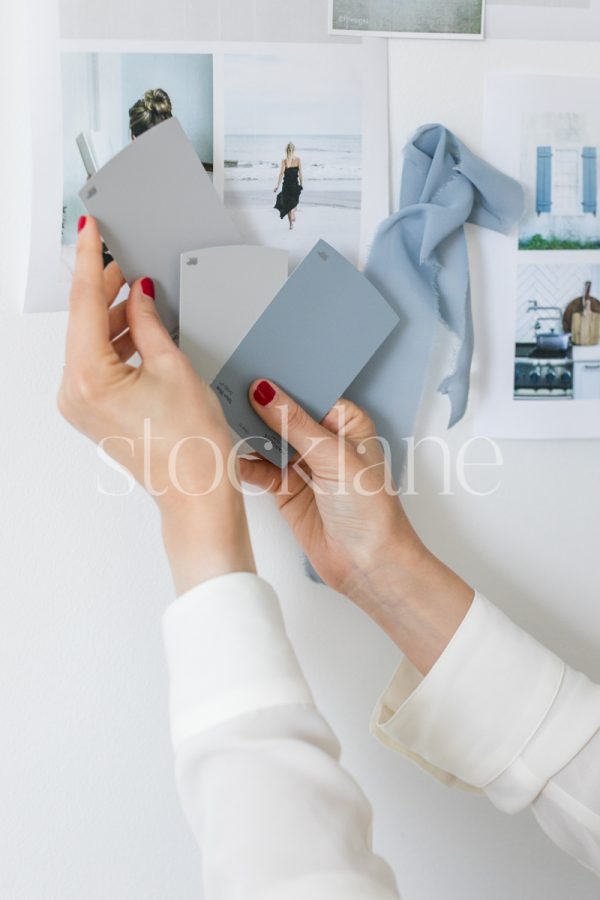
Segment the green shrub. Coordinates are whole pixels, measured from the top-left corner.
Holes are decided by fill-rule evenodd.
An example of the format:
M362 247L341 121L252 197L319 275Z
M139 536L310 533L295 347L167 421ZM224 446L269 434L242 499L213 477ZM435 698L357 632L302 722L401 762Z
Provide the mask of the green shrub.
M524 250L585 250L600 249L600 240L582 241L569 238L561 238L555 235L550 235L547 239L539 234L535 234L528 238L523 238L519 240L519 249Z

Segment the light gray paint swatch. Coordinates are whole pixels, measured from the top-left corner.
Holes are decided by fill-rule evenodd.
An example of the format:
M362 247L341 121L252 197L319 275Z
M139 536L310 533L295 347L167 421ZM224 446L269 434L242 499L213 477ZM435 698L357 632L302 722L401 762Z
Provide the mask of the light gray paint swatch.
M284 250L248 245L239 245L195 250L181 255L180 322L180 347L190 359L196 372L210 384L288 278L288 253Z
M297 268L215 378L212 385L219 398L230 426L248 445L275 464L284 467L294 450L265 425L249 404L248 389L254 379L265 377L276 382L293 397L317 420L321 420L398 323L397 315L368 280L326 242L321 240Z
M80 192L80 196L89 213L97 219L106 245L118 263L128 283L142 276L151 276L155 283L157 305L167 328L175 336L179 325L179 286L181 254L190 249L240 243L240 236L178 120L172 117L146 132L122 150L88 180Z

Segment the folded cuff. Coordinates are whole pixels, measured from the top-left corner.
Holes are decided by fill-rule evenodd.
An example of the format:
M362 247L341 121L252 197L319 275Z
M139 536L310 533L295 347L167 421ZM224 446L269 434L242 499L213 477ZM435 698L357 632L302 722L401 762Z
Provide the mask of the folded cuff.
M175 749L186 739L232 718L256 710L283 704L314 702L286 633L278 599L272 587L256 574L240 572L217 577L201 584L174 601L163 614L162 629L170 680L171 736Z
M558 726L553 717L546 750L536 741L537 784L566 764L576 751L599 726L599 688L580 675L576 679L559 658L516 625L481 594L476 593L469 611L445 650L424 679L405 658L376 706L371 723L372 732L389 746L408 756L444 783L483 790L519 759L548 716L563 686L568 686L570 703L561 704L564 718ZM523 807L532 799L533 782L524 791L525 783L512 801ZM559 735L566 731L571 736L561 743Z

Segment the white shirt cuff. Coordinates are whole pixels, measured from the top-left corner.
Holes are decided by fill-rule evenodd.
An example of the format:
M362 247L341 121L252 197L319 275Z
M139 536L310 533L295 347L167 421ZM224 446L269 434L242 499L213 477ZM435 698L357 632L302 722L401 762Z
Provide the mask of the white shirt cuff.
M495 804L511 812L526 806L535 798L548 779L567 763L600 726L600 688L582 675L567 668L562 660L511 621L481 594L477 592L468 612L451 641L425 678L405 658L378 702L371 721L372 732L391 748L405 754L444 783L469 789L486 790Z
M245 713L283 704L314 702L287 636L277 596L269 584L256 574L240 572L214 578L199 585L173 602L163 614L162 627L170 681L171 737L176 750L185 739Z

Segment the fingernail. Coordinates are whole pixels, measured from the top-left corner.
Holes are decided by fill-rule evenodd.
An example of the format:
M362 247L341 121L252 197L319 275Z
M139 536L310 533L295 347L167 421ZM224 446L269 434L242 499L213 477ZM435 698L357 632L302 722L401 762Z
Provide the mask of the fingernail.
M155 291L154 284L152 279L148 277L144 277L141 281L141 285L142 293L146 296L154 300L155 298Z
M78 232L81 232L85 225L87 220L87 216L83 215L81 215L78 221Z
M273 399L275 397L276 391L268 381L264 380L258 384L253 393L253 397L256 402L263 407L268 405Z

